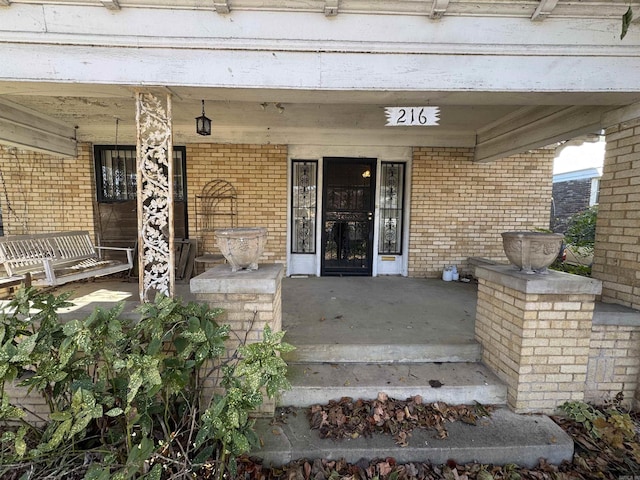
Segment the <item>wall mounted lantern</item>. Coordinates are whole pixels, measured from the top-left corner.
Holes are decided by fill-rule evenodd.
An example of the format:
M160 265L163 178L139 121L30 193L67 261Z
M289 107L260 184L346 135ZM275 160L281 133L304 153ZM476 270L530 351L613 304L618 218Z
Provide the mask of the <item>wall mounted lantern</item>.
M202 115L196 118L196 132L200 135L206 136L211 135L211 120L207 117L205 115L204 100L202 100Z

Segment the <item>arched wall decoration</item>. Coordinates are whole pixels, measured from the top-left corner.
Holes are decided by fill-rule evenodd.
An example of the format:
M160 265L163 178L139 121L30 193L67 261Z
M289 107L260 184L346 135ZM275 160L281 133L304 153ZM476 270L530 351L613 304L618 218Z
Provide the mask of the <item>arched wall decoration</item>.
M171 95L166 96L166 108L160 99L148 92L137 91L136 96L137 153L138 205L139 287L141 302L149 301L152 293L160 293L173 297L175 280L174 266L173 196L173 162L168 160L173 158L171 106Z

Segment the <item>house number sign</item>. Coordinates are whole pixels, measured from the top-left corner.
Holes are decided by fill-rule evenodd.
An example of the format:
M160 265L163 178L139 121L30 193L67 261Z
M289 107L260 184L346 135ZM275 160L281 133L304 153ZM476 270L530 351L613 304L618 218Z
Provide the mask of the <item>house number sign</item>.
M439 107L429 106L416 106L412 107L385 107L385 113L387 120L386 126L427 126L438 125L439 121Z

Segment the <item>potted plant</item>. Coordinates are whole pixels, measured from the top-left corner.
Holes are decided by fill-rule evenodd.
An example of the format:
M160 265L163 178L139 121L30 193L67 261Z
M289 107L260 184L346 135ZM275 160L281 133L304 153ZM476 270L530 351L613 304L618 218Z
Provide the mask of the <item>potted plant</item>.
M517 267L524 273L530 274L547 272L547 267L555 261L562 246L564 237L562 234L551 233L539 231L511 231L502 233L504 251L509 261Z

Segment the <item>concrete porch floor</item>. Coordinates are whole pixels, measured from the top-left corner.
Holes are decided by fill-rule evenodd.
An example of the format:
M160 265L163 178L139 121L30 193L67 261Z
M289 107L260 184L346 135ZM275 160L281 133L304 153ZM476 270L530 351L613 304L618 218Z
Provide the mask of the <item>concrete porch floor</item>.
M306 278L286 278L283 283L283 327L287 332L287 340L294 345L321 343L326 344L382 345L396 344L466 344L474 341L474 326L477 291L476 285L458 282L447 282L437 279L425 279L397 277L310 277Z
M307 278L284 278L282 288L282 328L287 331L286 341L296 346L314 344L389 345L473 344L476 295L476 285L457 282L444 282L438 279L423 279L399 277L311 277ZM81 318L90 314L95 307L109 308L121 301L125 302L125 314L131 314L138 305L138 283L114 278L98 278L94 281L73 283L54 288L51 293L72 292L71 301L76 305L61 312L66 318ZM176 296L185 300L194 300L187 284L176 284Z

